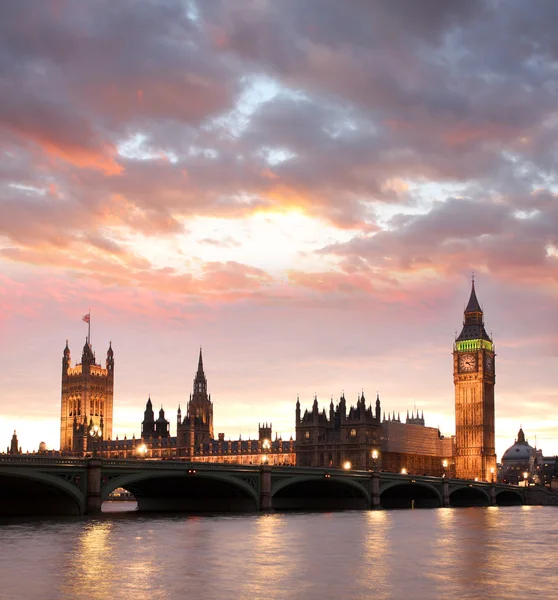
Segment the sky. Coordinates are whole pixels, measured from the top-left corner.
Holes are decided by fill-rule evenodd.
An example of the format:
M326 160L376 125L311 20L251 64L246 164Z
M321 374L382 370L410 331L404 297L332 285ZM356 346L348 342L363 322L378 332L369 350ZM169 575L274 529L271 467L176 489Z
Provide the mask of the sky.
M269 421L285 439L294 434L295 401L310 409L315 393L322 407L343 393L351 404L362 390L371 402L378 391L385 411L423 410L427 425L454 434L453 340L460 329L473 271L487 326L496 343L496 430L498 459L520 429L547 454L558 454L558 183L556 174L558 127L558 2L537 0L535 8L521 0L416 0L412 2L313 0L155 0L133 1L21 0L0 6L0 446L7 446L15 428L24 451L36 449L41 440L58 449L62 352L67 338L73 363L79 362L88 327L81 319L91 309L91 343L102 364L111 340L115 358L114 435L138 435L148 394L157 408L163 404L174 435L178 403L185 409L202 345L216 431L234 439L257 435L258 422Z

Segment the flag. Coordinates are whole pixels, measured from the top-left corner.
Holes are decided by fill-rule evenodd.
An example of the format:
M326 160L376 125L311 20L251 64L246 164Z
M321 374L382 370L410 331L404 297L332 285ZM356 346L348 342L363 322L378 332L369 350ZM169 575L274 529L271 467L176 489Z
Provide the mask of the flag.
M84 316L83 316L82 320L87 323L89 324L90 322L90 315L89 313Z

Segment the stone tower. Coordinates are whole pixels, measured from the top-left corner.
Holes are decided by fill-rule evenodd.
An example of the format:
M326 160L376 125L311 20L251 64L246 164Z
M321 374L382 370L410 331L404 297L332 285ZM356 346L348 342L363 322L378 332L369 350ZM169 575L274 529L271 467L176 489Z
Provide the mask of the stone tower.
M62 373L60 438L60 451L82 451L83 441L79 442L80 447L76 448L76 428L85 424L93 424L102 428L102 439L108 439L112 438L113 414L114 367L113 351L110 343L107 353L105 368L95 362L95 356L87 338L81 356L81 363L72 367L70 351L67 341L63 354Z
M477 299L473 278L470 298L464 312L464 321L462 331L455 341L453 355L456 430L455 447L455 461L456 477L461 478L491 481L492 473L496 472L494 387L495 383L495 355L493 342L484 327L483 312Z
M190 396L187 408L187 413L182 423L177 422L177 445L181 454L192 456L195 452L199 452L202 446L214 438L213 419L213 407L210 394L207 391L207 381L204 372L203 365L202 350L200 349L197 372L194 379L193 392Z

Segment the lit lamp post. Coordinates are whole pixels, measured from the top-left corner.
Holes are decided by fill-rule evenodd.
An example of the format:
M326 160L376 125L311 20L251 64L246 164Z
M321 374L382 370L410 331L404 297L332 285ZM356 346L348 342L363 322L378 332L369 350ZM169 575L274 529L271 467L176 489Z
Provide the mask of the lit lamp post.
M271 447L271 445L270 440L266 439L264 439L262 443L262 449L264 453L262 457L262 464L268 464L269 459L267 453Z
M490 468L491 478L491 483L494 483L494 475L495 471L494 467L492 467Z
M147 446L145 444L141 444L136 448L136 452L139 458L144 458L148 450Z
M523 480L524 487L527 487L528 483L528 480L529 474L526 470L524 473L523 471L523 476L524 482Z
M343 469L348 470L350 470L352 466L352 465L350 461L345 461L343 464Z
M401 474L404 475L408 474L407 473L407 470L404 466L401 470Z
M93 425L89 432L89 434L92 440L92 454L95 458L98 454L98 445L102 437L102 429L97 425Z
M371 455L373 462L373 471L375 472L376 470L377 462L379 455L378 451L374 449L374 451L373 449Z
M446 478L446 472L448 465L448 461L449 460L445 459L442 461L443 473L443 478Z

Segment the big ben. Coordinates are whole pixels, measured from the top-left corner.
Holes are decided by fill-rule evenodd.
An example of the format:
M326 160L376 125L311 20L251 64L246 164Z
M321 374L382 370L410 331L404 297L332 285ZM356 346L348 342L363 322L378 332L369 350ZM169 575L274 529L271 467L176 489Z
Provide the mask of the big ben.
M473 280L470 298L464 312L464 319L462 331L455 341L453 355L456 430L455 447L455 471L458 478L493 481L496 470L494 389L495 383L495 360L494 343L484 328L483 312L478 301Z

